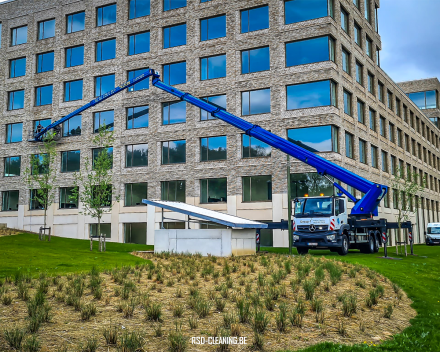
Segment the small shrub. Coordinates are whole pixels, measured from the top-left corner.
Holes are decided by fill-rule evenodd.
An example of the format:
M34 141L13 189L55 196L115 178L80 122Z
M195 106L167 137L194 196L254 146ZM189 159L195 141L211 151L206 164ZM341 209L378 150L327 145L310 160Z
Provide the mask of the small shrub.
M41 325L42 320L40 316L39 315L35 315L29 318L28 328L28 331L33 334L37 332L38 332L39 329Z
M366 303L367 307L371 308L373 306L378 304L378 294L376 290L377 289L373 289L369 291L369 295L366 299Z
M393 283L392 282L392 287L394 292L397 294L400 292L400 288L397 284Z
M240 323L245 323L249 322L251 313L250 310L250 304L249 302L245 302L244 299L238 299L236 303L237 305L238 311L238 315Z
M275 303L269 295L266 295L264 299L264 303L267 310L272 311L274 310L275 304Z
M183 295L182 294L181 288L178 288L176 291L176 297L178 298L182 298Z
M191 317L189 317L189 325L191 330L197 329L198 325L198 321L197 317L193 316Z
M252 348L255 350L263 350L264 344L264 340L262 335L255 331L254 334L254 336L252 344Z
M2 301L3 305L7 306L11 304L12 302L12 297L10 295L6 294L4 294L2 298Z
M359 287L365 289L366 285L364 280L357 280L355 284Z
M351 268L348 274L350 278L355 278L357 273L356 269L352 268L352 270Z
M388 319L390 319L393 313L393 306L392 304L388 304L384 309L384 317Z
M182 317L184 309L183 305L179 304L174 304L172 309L174 318L175 317Z
M357 310L357 299L355 295L353 294L349 294L345 296L344 297L342 301L342 307L343 315L347 317L351 317Z
M194 308L199 317L199 318L203 318L207 316L208 316L211 307L211 303L210 302L205 300L206 299L199 299L196 304Z
M223 316L223 325L224 327L229 329L233 323L234 324L236 322L236 318L234 314L232 313L225 313Z
M303 289L305 293L305 296L307 300L312 300L314 295L315 287L315 282L312 280L305 280L303 283Z
M280 309L277 315L276 316L276 322L277 328L280 332L284 332L286 328L286 318L287 320L286 308L285 304L281 304L283 305L280 305Z
M254 331L261 333L264 333L266 329L269 322L269 318L264 311L260 310L255 310L252 323Z
M23 340L25 335L25 331L17 327L14 328L9 330L4 330L4 338L10 347L19 350L21 349Z
M24 301L28 301L29 299L29 291L27 286L22 282L20 282L17 288L17 298L21 299Z
M377 285L376 290L378 297L381 298L384 296L384 287L381 285Z
M340 335L343 336L347 336L347 331L345 325L344 319L340 319L338 322L338 326L337 330Z
M36 335L32 335L26 340L23 346L23 351L26 352L37 352L40 350L41 346L41 345Z
M105 339L107 345L116 345L118 340L118 329L116 325L112 325L112 323L108 328L104 328L103 332L102 333Z
M161 324L157 324L154 329L154 333L155 337L162 337L163 335L163 331L161 327Z
M322 312L323 308L323 302L322 300L315 297L312 301L311 305L312 309L315 313L318 313Z
M223 312L223 311L225 307L226 303L223 299L219 298L216 298L215 301L216 310L220 311L218 312Z
M233 323L235 324L231 324L230 331L231 329L231 335L236 337L240 337L241 335L241 329L239 324Z
M162 314L161 305L157 303L152 303L147 306L146 311L147 316L147 320L157 321L161 321L161 318Z
M315 271L315 281L317 284L318 285L324 280L325 276L324 269L322 267L318 267Z
M125 352L134 352L142 349L143 345L144 345L144 341L141 334L139 332L133 331L130 333L129 331L125 330L121 336L120 336L118 344L118 351Z
M85 321L91 320L90 319L90 317L96 315L96 307L94 303L90 303L85 305L84 305L81 310L81 319Z
M176 329L176 331L171 332L168 337L169 346L169 350L172 352L182 352L186 351L187 347L187 340L183 335L181 331Z

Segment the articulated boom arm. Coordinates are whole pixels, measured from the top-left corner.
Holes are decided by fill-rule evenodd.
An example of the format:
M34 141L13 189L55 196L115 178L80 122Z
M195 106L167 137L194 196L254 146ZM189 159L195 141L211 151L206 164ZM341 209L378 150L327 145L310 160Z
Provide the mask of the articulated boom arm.
M369 217L378 213L377 207L388 190L388 186L373 183L356 174L309 151L258 126L244 120L218 107L175 88L161 81L159 73L149 68L149 70L135 78L130 80L97 98L80 108L36 133L32 141L40 141L45 133L87 109L151 76L152 76L152 84L156 87L169 93L179 98L208 112L213 116L222 120L230 124L243 131L248 135L254 137L263 142L315 168L320 175L332 177L366 194L359 200L334 181L333 185L349 198L355 202L352 212L353 215L360 215Z
M378 211L377 208L381 200L385 195L387 191L387 186L373 183L360 176L309 151L258 126L248 122L228 112L200 99L179 90L160 81L158 73L154 72L153 77L152 84L156 87L176 96L181 99L208 112L213 116L222 120L240 129L250 136L254 137L263 142L315 168L319 174L331 176L364 193L364 197L358 201L355 197L334 181L333 185L349 198L355 202L352 212L353 215L367 215L365 216L377 215Z

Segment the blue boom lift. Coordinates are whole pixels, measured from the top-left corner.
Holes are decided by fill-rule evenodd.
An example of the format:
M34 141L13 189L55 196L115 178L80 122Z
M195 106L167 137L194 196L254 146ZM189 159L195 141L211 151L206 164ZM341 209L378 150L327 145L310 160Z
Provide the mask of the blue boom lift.
M60 130L61 124L91 107L124 90L152 76L152 85L208 112L214 117L234 126L249 135L315 168L319 174L327 178L339 191L338 196L324 197L304 197L295 199L295 207L293 243L300 254L307 253L309 249L327 248L342 255L348 254L348 248L356 248L367 253L377 252L382 243L386 243L386 234L388 229L398 229L398 224L389 222L385 219L374 219L378 214L378 205L388 191L387 186L372 182L293 143L236 116L213 104L181 91L161 81L159 72L149 69L142 74L131 80L94 99L82 107L35 133L32 141L37 142L41 141L46 132L52 129ZM359 200L345 189L338 183L333 181L330 177L338 180L364 193L363 197ZM355 203L350 214L347 214L347 201L343 194ZM411 222L404 222L401 227L412 231Z

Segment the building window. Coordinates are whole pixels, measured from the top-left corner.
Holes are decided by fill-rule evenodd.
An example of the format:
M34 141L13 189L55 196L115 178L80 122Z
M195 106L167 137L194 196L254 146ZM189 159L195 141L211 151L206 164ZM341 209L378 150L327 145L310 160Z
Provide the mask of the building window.
M364 0L365 19L366 19L369 23L371 19L370 12L370 1L368 0Z
M270 113L270 108L271 104L270 99L270 88L266 88L268 89L263 89L243 92L241 93L242 101L242 115L249 115L266 113Z
M125 184L125 206L135 206L142 205L142 200L148 198L148 183L144 182L145 183L129 183Z
M84 64L84 45L79 45L81 46L70 47L72 48L67 48L65 51L65 68L79 66Z
M343 71L347 73L348 74L350 74L350 53L346 50L343 47L342 52L342 65Z
M14 190L12 191L3 191L2 194L2 211L16 211L18 210L19 196L19 192L18 190Z
M390 110L393 110L393 97L392 93L388 90L387 91L387 105Z
M97 27L102 26L108 25L114 23L116 23L116 4L105 5L107 6L98 7L97 10L96 25Z
M71 101L82 100L83 96L83 81L81 78L80 80L71 81L67 82L64 82L64 101L67 102Z
M363 65L356 61L356 81L361 85L363 85Z
M338 131L336 127L328 125L330 126L321 126L301 128L291 129L287 130L287 136L289 141L303 148L312 152L339 152Z
M361 101L358 98L357 102L357 106L358 122L365 124L365 113L364 115L365 108L365 104Z
M59 209L74 209L78 208L78 198L79 197L75 196L76 192L76 187L61 187L60 190Z
M394 143L394 128L395 128L393 124L391 123L389 123L389 140Z
M201 59L201 80L205 80L219 78L226 77L226 54L222 54Z
M226 95L219 95L217 96L203 97L201 99L209 103L214 105L219 108L225 110L226 108ZM216 118L206 111L201 109L200 108L201 120L202 121L211 120L216 119Z
M379 67L380 67L380 50L377 46L376 48L376 62Z
M397 97L396 99L396 115L399 117L401 117L401 105L400 107L401 102Z
M98 159L101 153L106 151L109 156L111 160L111 163L110 168L114 167L113 166L113 147L110 147L106 148L96 148L92 149L92 168L95 169L95 163Z
M67 15L67 20L66 22L67 26L66 33L72 33L84 30L85 28L85 12L78 12L78 13Z
M8 157L4 158L4 177L7 177L20 176L21 164L21 158L20 156L16 156L14 157Z
M368 163L367 162L366 147L366 142L363 140L359 139L359 162L360 162L364 164Z
M213 178L211 179L201 179L200 182L201 193L200 196L200 203L208 203L227 202L227 178Z
M108 111L95 112L94 115L94 133L98 133L100 127L104 126L106 130L113 131L114 125L114 110L110 110Z
M435 90L431 90L433 91L428 91L412 93L409 93L408 96L420 109L433 109L437 108L437 95Z
M9 78L14 78L24 76L26 75L26 59L25 57L23 58L14 59L10 60L10 63Z
M388 172L388 155L385 151L381 151L382 167L382 171L387 172Z
M82 126L81 122L82 116L80 115L75 115L75 116L71 118L63 123L63 137L73 136L77 136L81 135L81 130Z
M175 181L162 181L161 184L161 200L172 201L185 202L186 198L186 190L185 192L186 185L184 180L177 180Z
M344 113L350 116L352 116L352 93L349 92L344 89L343 93L344 103Z
M371 130L376 131L376 112L374 110L370 108L369 111L370 128Z
M136 145L127 145L126 148L126 156L125 165L127 168L134 167L148 166L148 144L138 144Z
M317 173L296 173L291 175L291 187L292 197L301 197L308 196L306 197L325 196L331 196L335 195L335 189L332 182Z
M378 97L380 102L384 103L384 85L380 82L378 82Z
M245 134L242 134L242 158L268 157L272 156L271 155L271 147L267 144L255 138Z
M360 0L353 0L353 2L356 7L356 8L360 9Z
M23 109L24 107L24 97L25 91L23 90L20 90L16 91L8 92L8 110L14 110Z
M396 157L392 155L391 156L391 162L390 167L391 165L391 170L390 170L392 175L396 175L397 165Z
M100 225L100 229L101 235L103 235L107 238L111 238L111 224L109 223L101 223ZM90 224L89 233L90 237L97 237L99 236L97 232L98 232L98 224Z
M6 127L6 144L18 142L22 142L22 135L23 123L17 123L13 124L7 124Z
M106 75L95 77L95 97L98 97L110 91L115 88L115 75L113 74L108 74L110 75Z
M366 53L372 60L373 58L373 42L367 35L366 40Z
M243 202L272 201L272 182L270 174L269 176L248 176L242 177L242 185L243 189L242 192Z
M72 151L67 151L61 152L61 172L76 172L80 170L80 150L74 150Z
M326 61L335 61L335 41L332 37L327 36L287 43L285 47L286 53L286 67L288 67Z
M29 210L42 210L44 209L44 205L40 203L39 199L43 198L41 193L43 192L42 190L38 189L31 189L30 192L30 199Z
M333 0L314 0L311 4L310 0L290 0L285 2L285 24L288 24L300 22L318 18L329 16L333 17Z
M52 20L47 20L39 22L38 25L38 40L40 40L50 38L55 36L55 19L50 19Z
M1 47L2 41L1 40L2 28L2 24L0 21L0 49Z
M163 30L163 48L169 48L179 46L186 45L186 23L183 24L180 24L167 27L166 26Z
M170 85L185 84L186 82L186 62L177 62L179 63L175 63L163 65L163 82L168 84Z
M149 32L138 33L130 35L129 36L129 55L134 55L143 53L151 51L150 50L150 32L148 31Z
M186 123L186 101L174 101L172 102L168 102L162 103L162 124L165 125L180 123Z
M187 6L187 0L163 0L163 5L164 11L168 11L174 9L185 7Z
M37 73L41 73L51 71L53 71L54 67L54 52L48 52L46 53L38 54L37 57Z
M177 141L170 141L162 142L162 165L170 164L181 163L186 163L186 140L179 140Z
M306 83L287 86L287 110L299 109L323 106L336 106L336 82L329 80L316 82Z
M205 41L222 37L226 37L226 15L222 15L203 19L200 21L201 41Z
M374 75L369 72L368 73L368 91L372 94L374 95L375 94L374 87Z
M354 26L354 40L357 45L361 47L362 45L362 41L361 28L355 21Z
M241 73L243 74L263 71L270 70L270 56L269 47L260 48L247 50L241 52Z
M147 223L124 223L124 243L142 244L145 245L147 240Z
M348 35L349 31L349 15L347 11L341 7L341 27Z
M51 105L52 101L53 85L46 85L48 86L43 86L35 88L35 106Z
M384 137L386 137L386 121L384 117L380 116L380 121L379 119L380 125L380 135Z
M18 27L11 29L11 46L14 46L22 44L27 43L27 25L19 27Z
M384 201L383 206L386 208L390 208L389 201L389 192L387 192L383 199Z
M135 84L135 85L129 87L128 90L129 92L138 91L146 89L149 89L149 79L145 79L140 82ZM128 80L131 80L135 78L144 73L148 73L148 68L142 68L144 69L140 69L128 71Z
M227 160L227 136L219 136L217 137L209 137L200 139L200 161Z
M371 166L374 168L378 168L377 158L378 156L377 151L377 147L376 147L372 145L371 148Z
M36 131L38 125L41 125L43 129L47 127L51 124L51 119L43 119L41 120L37 120L33 121L33 131Z
M241 33L246 33L250 32L264 29L269 28L269 8L266 4L265 6L258 7L250 9L242 10L241 13Z
M132 19L146 16L150 15L150 0L130 0L129 3L129 19Z
M353 159L354 159L353 146L353 135L347 132L345 134L345 143L346 153L346 157Z
M116 39L111 39L102 41L96 43L96 62L104 61L108 60L113 59L116 57Z
M132 107L127 109L127 123L126 128L129 129L145 128L148 127L149 123L149 107L150 106L146 105L144 106Z
M48 172L47 168L49 163L49 158L47 153L42 153L44 154L35 154L31 155L31 174L36 175L47 174Z

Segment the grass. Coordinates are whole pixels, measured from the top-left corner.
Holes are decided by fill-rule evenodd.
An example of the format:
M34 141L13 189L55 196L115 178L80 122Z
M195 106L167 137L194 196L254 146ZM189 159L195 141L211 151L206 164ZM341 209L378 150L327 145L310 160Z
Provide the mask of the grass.
M390 351L411 352L415 351L432 352L439 350L440 342L440 295L438 289L440 285L440 247L430 247L423 245L415 245L414 252L419 256L409 256L400 260L388 260L377 258L383 255L383 249L376 255L362 254L357 251L351 251L348 255L343 257L328 251L311 251L312 256L323 256L329 259L333 258L342 261L364 265L387 277L394 283L402 288L414 302L412 306L419 313L411 322L412 326L406 329L400 334L396 335L393 339L376 346L370 340L361 345L348 346L331 343L318 344L303 350L305 352L353 352L369 350L376 351ZM261 248L262 251L281 253L289 253L287 248ZM395 248L391 246L388 250L388 255L396 257Z
M111 243L107 242L107 252L98 252L98 245L95 241L93 252L90 252L90 244L89 240L84 240L70 239L58 237L52 237L50 242L38 240L38 235L28 234L20 234L18 235L0 237L0 262L2 263L0 267L0 278L5 277L11 277L19 270L26 272L33 276L43 273L47 273L47 275L64 275L72 273L89 271L94 266L101 270L106 269L111 269L117 266L128 265L133 265L145 262L140 258L130 255L132 251L140 251L151 250L152 246L132 244Z

